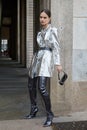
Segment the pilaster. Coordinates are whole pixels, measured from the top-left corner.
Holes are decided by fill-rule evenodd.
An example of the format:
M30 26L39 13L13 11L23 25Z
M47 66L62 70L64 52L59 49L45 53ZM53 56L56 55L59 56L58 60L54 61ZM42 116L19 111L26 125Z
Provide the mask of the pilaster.
M52 107L53 110L56 115L69 113L71 110L71 100L72 78L72 49L73 37L72 33L73 33L72 27L73 29L73 0L54 0L56 1L51 0L51 6L52 18L51 23L52 21L53 26L57 27L59 31L59 35L61 51L60 56L61 54L61 63L64 71L69 75L68 79L65 84L66 85L61 86L59 85L58 80L56 69L55 70L53 77L51 80L51 87L50 91L51 95Z
M28 68L31 61L31 60L33 53L33 39L34 41L33 36L33 27L34 29L33 24L33 1L31 0L26 0L26 67Z

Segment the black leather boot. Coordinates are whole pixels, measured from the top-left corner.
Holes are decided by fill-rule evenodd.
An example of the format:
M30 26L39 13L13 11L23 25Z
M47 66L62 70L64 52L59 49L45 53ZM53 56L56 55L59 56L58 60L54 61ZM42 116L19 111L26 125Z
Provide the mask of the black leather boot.
M54 115L51 111L49 115L47 115L47 118L44 124L43 123L43 127L47 127L52 125L52 122Z
M38 111L38 107L34 106L33 107L32 105L30 114L25 117L25 119L30 119L35 117Z
M36 89L37 83L37 78L33 78L33 79L29 77L28 80L28 85L29 93L31 104L31 110L29 115L25 116L25 119L30 119L36 116L37 111L38 113L38 108L36 104L37 104L36 101L37 93Z
M51 104L49 95L46 89L47 79L47 77L41 77L43 76L39 77L38 82L38 86L43 99L45 104L47 114L47 118L43 126L45 127L49 127L48 126L52 125L52 121L54 116L53 112L51 110Z
M44 101L45 100L46 109L47 113L47 118L44 124L42 125L45 127L51 126L52 124L53 119L54 115L52 111L51 110L51 105L49 96L45 96L44 99L45 97Z

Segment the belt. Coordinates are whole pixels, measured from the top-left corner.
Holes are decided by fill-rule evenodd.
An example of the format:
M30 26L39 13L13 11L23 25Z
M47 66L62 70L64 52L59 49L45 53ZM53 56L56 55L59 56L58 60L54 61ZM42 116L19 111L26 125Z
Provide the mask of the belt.
M45 50L52 51L52 48L44 47L40 47L39 50Z

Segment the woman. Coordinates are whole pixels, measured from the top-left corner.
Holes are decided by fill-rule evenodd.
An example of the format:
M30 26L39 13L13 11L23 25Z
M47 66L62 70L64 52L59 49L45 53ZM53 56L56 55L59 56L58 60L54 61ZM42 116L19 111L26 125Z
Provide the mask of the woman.
M59 46L59 42L57 34L57 30L56 28L51 26L50 22L51 18L51 14L49 10L47 9L45 9L40 12L40 23L42 28L40 32L37 35L37 43L39 48L38 51L33 57L30 68L29 73L28 85L30 97L31 105L31 109L30 114L25 117L28 119L30 119L36 116L36 114L38 111L38 109L36 99L36 91L37 79L38 81L38 87L39 89L45 104L46 110L47 118L43 126L46 127L51 125L54 115L51 109L51 103L49 95L46 89L46 85L48 78L52 77L52 74L54 69L54 65L56 65L57 70L59 73L62 69L62 67L60 63Z

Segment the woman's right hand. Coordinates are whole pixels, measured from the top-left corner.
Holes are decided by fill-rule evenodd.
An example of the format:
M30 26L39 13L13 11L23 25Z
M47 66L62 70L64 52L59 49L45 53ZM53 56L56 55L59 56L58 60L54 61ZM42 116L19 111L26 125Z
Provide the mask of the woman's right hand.
M56 65L56 67L59 74L62 70L62 66L60 65Z

